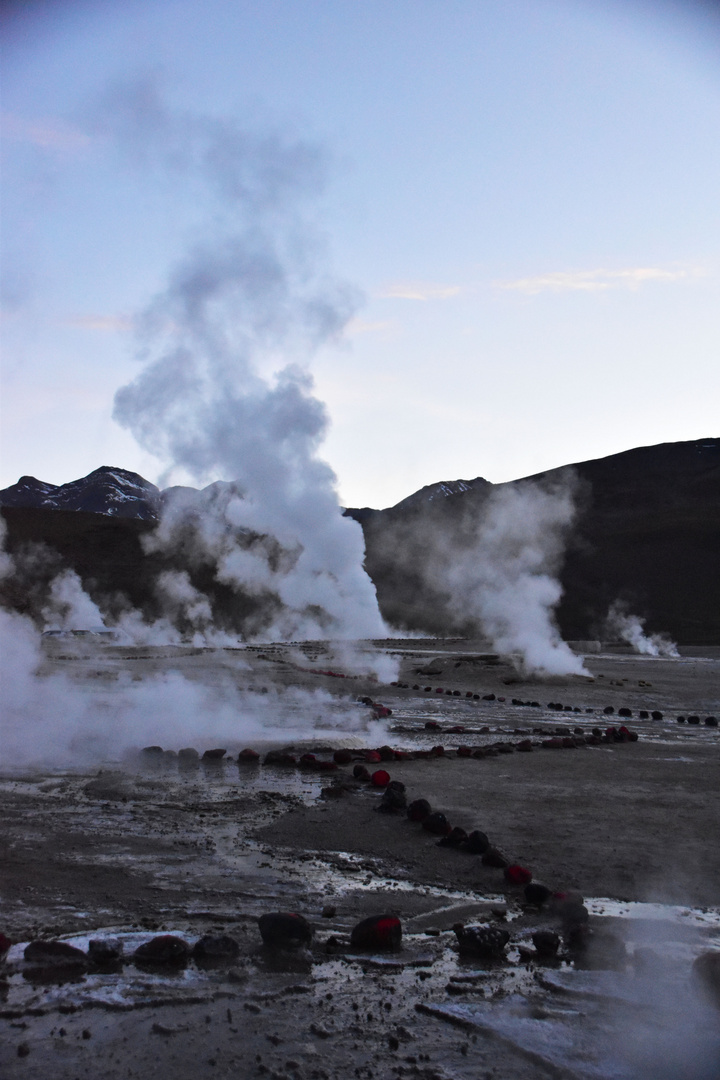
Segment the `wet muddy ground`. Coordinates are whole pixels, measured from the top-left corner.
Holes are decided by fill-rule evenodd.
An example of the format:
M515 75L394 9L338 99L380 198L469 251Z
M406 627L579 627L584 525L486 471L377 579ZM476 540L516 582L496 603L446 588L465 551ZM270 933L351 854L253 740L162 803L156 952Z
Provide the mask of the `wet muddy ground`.
M710 1079L720 1075L719 1015L692 978L692 962L700 952L720 948L720 735L701 721L719 712L720 658L710 651L672 661L608 653L587 658L593 677L524 683L476 643L411 641L377 644L400 661L399 687L348 679L326 646L270 647L242 653L152 650L48 658L47 669L68 671L77 683L109 683L128 668L142 679L173 666L201 682L229 670L249 696L284 684L328 691L322 739L293 740L298 751L383 745L414 750L443 745L444 756L389 762L381 766L406 785L408 800L424 796L455 825L483 829L497 846L552 888L581 890L598 940L610 942L604 958L543 964L532 954L531 933L540 928L561 928L556 914L525 905L523 893L477 857L445 848L405 816L377 814L382 792L352 778L352 764L333 773L221 761L180 770L176 759L129 756L87 767L8 770L0 782L3 830L0 928L13 942L0 979L0 1075L10 1077L327 1077L526 1078L547 1076ZM142 970L131 959L136 945L164 931L193 942L206 933L231 934L241 946L235 961L215 969ZM61 938L85 949L90 937L121 939L126 961L114 971L48 972L23 961L28 940ZM624 705L640 741L459 759L456 746L542 741L560 727L605 728ZM280 909L300 912L316 929L309 952L277 954L261 945L257 917ZM359 953L350 949L349 932L363 916L387 912L401 917L405 937L398 953ZM454 923L504 926L511 935L504 963L459 956ZM394 710L379 728L368 708L351 700L366 693ZM368 718L368 730L343 731L349 708ZM662 721L639 720L640 709L663 711ZM695 714L700 725L676 724L677 716ZM213 745L206 724L199 752ZM562 701L580 712L547 708Z

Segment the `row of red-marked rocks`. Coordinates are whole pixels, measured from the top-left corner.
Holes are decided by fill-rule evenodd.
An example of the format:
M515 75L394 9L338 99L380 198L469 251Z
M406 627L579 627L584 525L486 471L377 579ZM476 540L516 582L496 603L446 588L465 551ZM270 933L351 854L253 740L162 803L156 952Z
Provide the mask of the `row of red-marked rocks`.
M252 748L244 748L235 759L238 765L255 765L300 767L321 772L335 772L339 767L359 762L366 765L384 762L411 760L429 760L449 756L454 753L456 757L481 759L516 752L528 752L538 748L576 748L584 746L638 741L638 733L622 725L603 728L594 727L589 734L583 729L556 728L553 734L539 740L524 739L514 742L502 740L480 746L460 745L453 751L440 745L427 749L405 750L386 745L377 748L337 749L327 748L324 752L332 757L321 757L319 752L294 753L288 750L270 750L263 756ZM177 761L180 766L191 764L215 767L227 760L227 750L223 748L208 749L201 755L193 748L185 748L176 753L158 746L149 746L142 749L141 754L146 763L157 764ZM548 730L536 727L531 733L536 736L548 736ZM366 775L355 766L355 778L368 779L371 774ZM451 734L465 733L464 728L451 728L444 731ZM437 725L433 720L425 724L427 730L434 730ZM477 733L486 735L491 729L483 728Z

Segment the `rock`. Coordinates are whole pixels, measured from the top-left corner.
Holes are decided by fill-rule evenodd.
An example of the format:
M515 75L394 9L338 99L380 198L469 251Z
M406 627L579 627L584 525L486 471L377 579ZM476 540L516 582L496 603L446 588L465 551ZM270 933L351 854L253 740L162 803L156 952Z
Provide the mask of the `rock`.
M466 843L468 839L468 835L465 830L459 827L453 827L449 834L445 836L438 842L438 846L453 848L457 848Z
M294 755L285 751L273 750L266 753L263 763L264 765L293 766L297 765L297 760Z
M510 865L509 861L499 849L491 846L483 853L481 861L483 865L500 869L504 869Z
M710 998L719 1009L720 1007L720 951L706 951L698 956L694 962L692 970L694 980Z
M445 815L440 812L433 812L424 818L422 822L423 829L435 835L440 836L448 835L451 831L451 827Z
M436 721L430 720L425 722L424 727L425 730L436 730L440 729L440 724Z
M252 749L246 748L241 751L238 755L238 764L258 764L260 759L259 753Z
M107 938L105 939L90 939L88 946L88 953L91 963L97 966L110 966L118 964L121 960L123 956L123 943L120 939L114 938Z
M603 710L604 714L609 715L613 714L614 712L614 707L610 706L606 706Z
M494 693L489 693L491 694L483 695L482 700L491 701L497 700L496 699L496 697Z
M392 747L385 745L376 749L381 761L391 761L395 760L395 752Z
M388 785L383 794L378 810L383 813L398 813L407 809L407 801L404 791L398 789Z
M314 768L317 764L317 759L315 754L307 752L301 755L298 762L301 767L309 767Z
M518 864L514 864L504 868L504 876L508 884L516 886L524 886L529 884L532 880L532 873L526 868Z
M322 908L321 916L324 918L331 919L335 917L337 913L337 909L335 905L327 905Z
M432 812L431 806L427 800L421 798L411 802L407 809L407 815L410 820L416 822L423 822Z
M181 749L178 753L178 764L182 767L197 765L199 758L199 754L196 749L190 747Z
M560 938L558 934L550 930L538 930L532 936L533 944L538 954L542 957L553 957L557 954L560 944Z
M295 913L271 913L262 915L258 920L258 924L263 943L270 948L280 948L287 949L298 948L309 945L313 936L313 929L303 916Z
M525 899L528 904L534 905L539 907L549 902L552 896L552 892L550 888L538 882L531 882L525 885L524 893Z
M648 710L640 709L638 715L641 720L645 720L649 719L649 714Z
M203 753L202 758L203 761L211 761L218 762L223 759L227 751L223 748L216 748L208 750Z
M714 727L714 728L718 727L718 719L714 716L710 716L705 718L704 725L710 727Z
M365 765L356 764L353 769L353 775L357 780L370 781L370 774Z
M48 941L34 940L27 945L24 951L24 959L31 963L46 966L79 967L86 966L88 958L82 950L65 942L54 940Z
M160 746L153 745L142 748L141 753L149 759L160 758L163 753L163 748Z
M699 725L700 721L699 716L695 715L689 715L687 718L687 723L690 725Z
M510 934L507 930L490 924L466 927L461 924L456 924L453 928L457 938L460 953L498 960L504 957L505 949L510 939Z
M333 759L338 765L346 765L351 763L353 755L351 751L347 749L339 749L334 752Z
M466 758L470 758L472 755L472 748L464 745L462 745L457 747L456 754L457 757Z
M625 718L632 718L632 712L630 708L626 707L622 707L618 709L618 716Z
M132 956L136 963L148 965L169 966L183 966L188 960L191 950L189 944L183 939L171 934L164 934L155 937L137 948Z
M663 713L658 710L653 710L651 713L651 719L654 721L661 721L663 718Z
M365 761L369 764L373 764L380 763L382 759L380 755L377 751L373 750L367 750L364 755Z
M531 739L526 739L519 742L515 747L516 751L521 752L532 752L533 748Z
M479 830L472 830L468 836L464 848L468 852L472 854L477 854L481 855L488 851L491 845L489 839L485 833Z
M385 770L377 770L371 774L371 782L373 786L384 788L390 783L390 774Z
M402 939L402 924L396 916L390 915L381 915L367 918L363 920L354 927L351 934L351 945L356 948L386 951L395 951L401 947Z
M676 717L676 723L680 724L684 724L686 721L686 717L683 715Z
M219 935L206 934L197 941L192 950L193 959L199 962L214 964L234 961L240 953L240 946L236 939L228 935L223 934Z
M0 962L4 961L11 946L12 942L7 936L0 932Z

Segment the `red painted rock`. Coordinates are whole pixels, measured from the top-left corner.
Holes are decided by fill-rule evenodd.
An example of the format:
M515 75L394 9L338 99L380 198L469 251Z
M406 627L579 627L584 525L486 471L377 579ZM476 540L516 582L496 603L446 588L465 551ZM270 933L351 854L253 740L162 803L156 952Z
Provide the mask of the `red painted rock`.
M444 756L445 752L443 745L439 745L431 748L431 756L437 757Z
M402 926L400 921L397 917L390 915L382 915L368 918L362 921L353 928L351 935L351 945L356 948L389 951L397 950L401 947L402 939Z
M371 781L374 787L386 787L390 782L390 774L385 770L376 770L371 776Z
M315 754L307 752L301 755L299 759L299 764L304 767L315 767L317 764L317 759Z
M472 756L472 748L464 745L458 747L456 751L456 756L464 758L468 758Z
M371 750L367 750L364 755L366 763L380 763L382 759L377 751Z
M435 688L435 693L440 694L444 694L445 690L441 687L437 687L439 688Z
M519 752L532 752L533 748L531 739L526 739L519 742L516 746L516 750Z
M410 803L407 810L407 815L410 820L416 822L423 822L432 812L431 806L427 800L423 799L417 799Z
M241 751L238 755L238 764L258 764L260 757L259 753L252 749L246 748Z
M346 765L351 763L353 756L351 751L347 749L339 749L334 752L333 759L338 765Z
M186 963L190 955L191 950L189 945L185 940L174 935L164 934L155 937L137 948L133 955L134 961L142 964L164 966L181 966Z
M514 864L504 868L504 877L509 884L517 886L524 886L528 884L532 881L532 873L526 868L518 864Z
M338 766L336 762L331 760L321 760L316 762L316 769L320 772L329 772L338 771Z
M465 733L466 729L463 725L456 725L447 729L447 733L456 734Z
M313 929L303 916L295 913L271 913L260 916L258 924L263 943L270 948L298 948L309 945L313 936Z
M452 828L444 814L440 812L433 812L423 819L422 825L424 830L438 836L445 836L449 834Z

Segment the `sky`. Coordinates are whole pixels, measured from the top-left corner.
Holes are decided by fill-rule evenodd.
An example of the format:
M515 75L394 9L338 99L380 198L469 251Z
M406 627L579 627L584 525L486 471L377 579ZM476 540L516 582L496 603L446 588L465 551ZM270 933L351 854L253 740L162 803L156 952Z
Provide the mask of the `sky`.
M715 3L625 0L166 0L8 2L2 13L2 367L0 487L27 473L50 483L67 483L104 464L135 470L151 481L182 480L113 419L114 394L136 378L146 357L145 318L190 253L210 238L219 243L236 210L222 184L225 144L240 139L261 161L268 145L296 148L302 159L289 203L267 209L261 189L243 195L244 228L256 212L281 232L296 269L347 298L343 325L308 349L290 337L260 348L252 362L265 379L290 362L308 367L331 423L319 453L335 469L342 505L387 507L430 482L479 476L500 482L643 445L720 435L720 9ZM270 168L253 172L254 184L275 183ZM213 169L198 157L212 148ZM130 132L127 101L135 102Z

